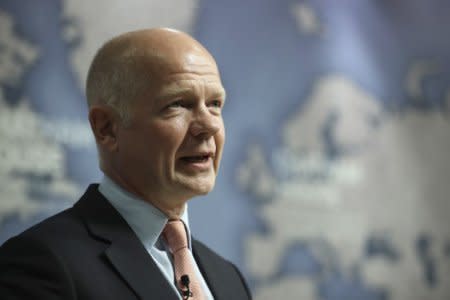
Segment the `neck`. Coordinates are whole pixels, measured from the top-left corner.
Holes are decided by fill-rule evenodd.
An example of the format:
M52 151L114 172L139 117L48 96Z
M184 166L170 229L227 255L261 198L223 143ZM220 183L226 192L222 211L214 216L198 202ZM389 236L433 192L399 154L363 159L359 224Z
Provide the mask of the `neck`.
M159 196L154 193L146 193L141 191L137 188L131 184L130 184L120 176L114 174L116 173L107 172L103 170L105 175L108 177L116 184L124 190L134 195L139 199L152 205L158 209L166 215L170 219L180 219L185 210L186 205L186 201L174 201L174 199L169 199Z

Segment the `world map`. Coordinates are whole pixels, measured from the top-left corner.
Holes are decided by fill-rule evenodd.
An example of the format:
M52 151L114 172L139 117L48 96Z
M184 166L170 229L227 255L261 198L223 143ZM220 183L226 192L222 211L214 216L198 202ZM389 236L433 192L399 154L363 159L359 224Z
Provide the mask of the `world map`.
M324 1L155 1L99 1L75 0L31 2L10 0L0 2L0 185L3 197L0 203L0 242L48 216L73 204L88 184L99 180L95 146L86 118L83 84L90 61L101 43L118 33L142 27L167 26L190 32L204 44L217 59L228 96L224 117L227 128L227 141L220 175L214 192L189 204L194 234L240 267L249 280L255 299L448 299L450 295L450 209L448 180L450 173L450 42L445 37L445 25L450 5L442 1L397 3L348 1L340 5Z

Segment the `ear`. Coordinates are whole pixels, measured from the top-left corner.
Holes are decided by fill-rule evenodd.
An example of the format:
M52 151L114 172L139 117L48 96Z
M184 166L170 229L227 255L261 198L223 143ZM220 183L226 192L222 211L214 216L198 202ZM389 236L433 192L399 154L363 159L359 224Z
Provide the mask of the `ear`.
M94 135L97 143L100 146L104 149L111 152L116 151L118 146L117 139L117 133L119 126L119 119L117 113L110 107L103 105L95 105L90 108L89 113L89 121Z

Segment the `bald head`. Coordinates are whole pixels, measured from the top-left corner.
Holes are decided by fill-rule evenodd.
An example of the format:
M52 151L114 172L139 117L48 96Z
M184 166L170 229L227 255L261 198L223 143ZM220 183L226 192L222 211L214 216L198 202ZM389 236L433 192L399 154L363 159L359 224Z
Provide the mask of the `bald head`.
M214 65L216 73L218 73L215 61L209 52L197 41L187 34L176 30L165 28L156 28L129 32L116 37L105 43L99 50L94 58L88 73L86 85L86 94L89 108L93 105L107 105L113 108L125 122L129 117L129 105L145 88L151 82L157 81L162 74L176 70L182 64L188 65L190 60L194 60L198 63L203 61L206 66Z

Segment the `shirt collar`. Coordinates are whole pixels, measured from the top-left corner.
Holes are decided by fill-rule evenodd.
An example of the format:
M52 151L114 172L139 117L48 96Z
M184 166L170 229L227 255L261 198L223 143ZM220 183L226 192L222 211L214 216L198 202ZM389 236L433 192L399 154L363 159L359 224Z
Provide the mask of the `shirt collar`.
M105 175L102 180L98 189L122 216L130 226L144 245L146 247L154 247L160 236L169 218L164 213L148 202L145 201L123 189ZM180 218L185 225L190 248L191 242L191 237L188 219L187 203L183 213Z

